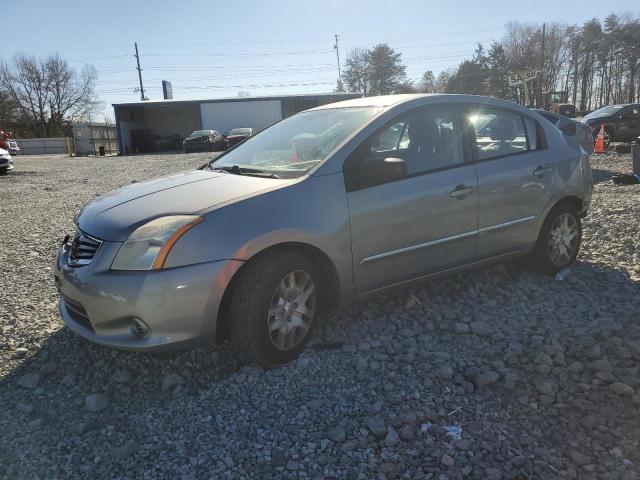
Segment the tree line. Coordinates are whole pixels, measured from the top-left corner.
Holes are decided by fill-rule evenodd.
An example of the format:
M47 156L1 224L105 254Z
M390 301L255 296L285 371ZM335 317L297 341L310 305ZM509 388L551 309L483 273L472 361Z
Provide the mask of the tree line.
M17 54L11 63L5 62L0 63L0 128L14 132L20 136L51 137L69 135L69 122L82 119L96 106L95 88L97 73L94 67L87 65L79 73L72 69L66 60L55 54L42 58L21 54Z
M640 102L640 17L610 14L602 22L595 18L580 25L569 25L557 22L546 24L526 24L511 22L507 24L502 38L490 44L488 49L479 43L471 58L462 61L456 68L441 72L436 76L428 69L416 83L409 80L400 54L386 44L381 44L369 49L355 48L346 58L343 75L339 80L337 89L371 95L413 92L436 93L462 93L493 96L525 103L524 86L511 86L509 77L530 72L532 81L527 82L529 105L543 107L546 99L545 92L564 91L567 95L567 101L574 104L579 111L589 111L610 104Z

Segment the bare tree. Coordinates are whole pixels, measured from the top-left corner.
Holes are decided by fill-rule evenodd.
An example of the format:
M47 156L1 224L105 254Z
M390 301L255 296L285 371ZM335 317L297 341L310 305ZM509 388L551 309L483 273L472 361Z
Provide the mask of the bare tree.
M65 122L75 117L84 116L95 106L94 90L97 77L96 71L92 66L86 65L78 76L68 63L57 54L41 59L21 54L14 56L12 66L5 62L0 65L0 87L16 105L22 116L28 123L33 134L38 137L59 135L63 131Z

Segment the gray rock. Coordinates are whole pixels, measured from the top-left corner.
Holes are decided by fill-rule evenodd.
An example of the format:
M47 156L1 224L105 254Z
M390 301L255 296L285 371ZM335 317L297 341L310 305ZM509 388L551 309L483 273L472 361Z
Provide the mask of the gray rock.
M397 446L400 442L400 438L398 434L393 428L389 428L384 440L384 445L388 447L392 447Z
M493 371L488 371L477 374L475 378L475 383L477 387L481 388L486 387L497 382L501 376L497 372Z
M39 383L40 377L39 373L29 373L22 376L17 382L18 385L24 388L29 389L35 389Z
M475 321L470 323L470 328L472 332L480 336L491 336L494 331L493 326L487 322L483 321Z
M35 408L30 404L21 402L16 405L17 410L23 413L29 414L33 412Z
M402 440L408 442L415 440L415 436L416 430L415 426L411 425L404 425L400 430L399 435Z
M541 394L553 398L556 394L558 390L558 387L554 380L550 379L538 379L534 381L534 385L537 391Z
M337 427L330 428L327 432L327 438L334 442L341 442L345 441L346 437L346 433L344 429L340 426L335 426Z
M436 377L437 377L442 380L449 380L453 377L454 373L454 372L453 368L449 365L444 365L437 368L434 373L435 373Z
M613 392L621 396L628 397L633 397L635 392L633 388L625 383L619 382L614 382L610 387Z
M55 372L57 368L57 367L56 363L52 361L48 361L40 368L40 372L42 376L47 376Z
M440 462L444 465L448 467L451 467L455 465L455 459L447 453L445 451L441 457Z
M112 379L117 383L123 384L127 384L131 382L132 378L132 376L130 372L126 370L118 370L113 374Z
M468 451L472 449L472 443L467 439L461 439L456 442L455 442L454 446L459 450L464 451Z
M568 457L575 465L579 467L583 467L591 463L591 458L577 450L570 450L568 453Z
M459 322L455 322L453 326L453 331L456 333L460 334L464 334L469 333L470 329L470 328L468 324Z
M591 430L601 423L599 419L596 416L592 415L588 415L580 419L580 421L581 425L585 427L587 430Z
M19 347L15 349L14 350L14 355L19 358L23 357L27 354L29 350L27 348L23 347Z
M132 456L139 450L139 446L132 440L127 440L125 443L117 447L114 447L110 450L113 456L119 459L124 459Z
M374 436L379 439L383 439L387 434L387 428L382 418L378 417L370 417L364 422Z
M100 393L93 393L86 396L84 400L85 408L88 411L93 412L97 412L106 409L109 405L109 401L108 397L104 394Z
M171 373L164 376L162 380L162 390L166 391L180 385L184 384L184 379L179 375L175 373Z
M502 473L498 468L492 467L485 470L486 479L489 480L501 480L502 478Z
M550 366L553 365L553 360L546 352L542 352L542 351L537 353L534 359L534 363L541 365L546 365Z

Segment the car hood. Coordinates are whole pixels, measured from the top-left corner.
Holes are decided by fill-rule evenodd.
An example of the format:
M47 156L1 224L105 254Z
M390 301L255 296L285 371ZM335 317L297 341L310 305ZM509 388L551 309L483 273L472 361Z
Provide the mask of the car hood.
M87 203L81 210L76 218L76 222L82 231L103 240L114 241L124 241L133 230L148 221L161 216L177 214L193 214L223 204L288 184L291 180L263 178L204 170L184 172L126 186L103 195Z
M609 119L613 117L613 115L607 114L600 114L594 115L593 112L592 113L584 116L583 119L589 122L599 121Z

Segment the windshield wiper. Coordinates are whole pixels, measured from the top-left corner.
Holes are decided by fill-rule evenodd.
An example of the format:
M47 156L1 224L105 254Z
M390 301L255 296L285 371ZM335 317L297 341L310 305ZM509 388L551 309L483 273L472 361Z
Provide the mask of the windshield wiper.
M211 165L211 169L215 171L215 170L222 171L238 175L242 175L262 177L267 178L281 178L274 173L267 172L262 170L243 167L237 165L229 166L217 166Z

